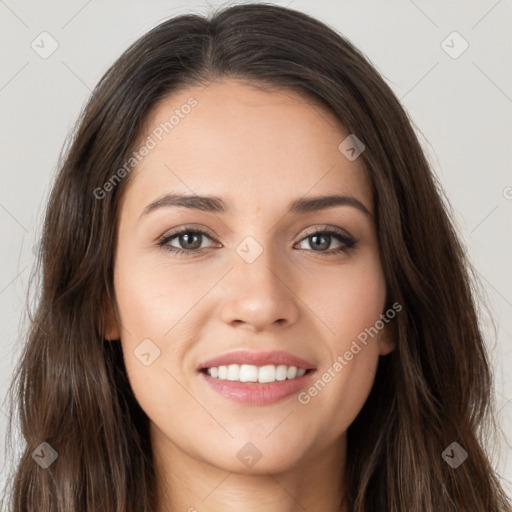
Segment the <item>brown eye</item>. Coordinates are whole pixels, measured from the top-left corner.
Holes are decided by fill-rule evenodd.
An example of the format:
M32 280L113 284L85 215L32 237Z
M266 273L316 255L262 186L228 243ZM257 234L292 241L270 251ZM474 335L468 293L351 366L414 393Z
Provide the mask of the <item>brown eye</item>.
M329 229L325 229L317 230L307 234L300 243L306 241L310 248L312 248L312 252L325 253L325 256L330 256L342 252L346 252L355 247L356 241L341 230L331 228ZM333 239L337 239L341 246L337 248L327 251L333 242Z
M201 239L202 235L196 232L191 232L187 234L182 234L175 237L179 242L183 249L188 250L195 250L200 248L201 244Z
M185 227L166 235L159 240L157 245L163 247L171 253L180 254L185 254L198 253L202 252L205 247L201 247L203 239L207 238L211 240L211 238L207 232L199 229L193 229ZM175 245L171 245L170 242L176 240L177 248Z

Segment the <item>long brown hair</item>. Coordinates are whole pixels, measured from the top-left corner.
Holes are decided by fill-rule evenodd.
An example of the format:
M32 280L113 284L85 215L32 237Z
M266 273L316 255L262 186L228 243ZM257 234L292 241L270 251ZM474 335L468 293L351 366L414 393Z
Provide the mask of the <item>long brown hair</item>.
M380 255L386 280L388 304L398 302L404 307L396 319L397 349L381 359L371 394L348 431L347 476L349 509L354 512L507 511L509 504L486 452L487 436L495 430L491 373L473 294L473 272L448 214L448 208L403 107L370 62L348 40L324 24L296 10L261 3L231 6L206 16L182 15L161 23L127 49L101 79L81 115L69 147L62 153L45 216L37 270L41 277L37 305L26 334L26 342L9 391L11 402L10 433L15 414L26 444L12 477L8 508L14 512L98 512L153 511L157 502L147 418L135 399L127 377L119 342L104 340L106 310L114 306L113 267L120 199L131 175L105 190L104 186L131 156L149 111L171 93L226 77L236 77L269 87L299 91L330 109L343 126L366 144L362 157L373 189ZM441 455L455 441L469 454L466 460L455 469ZM36 463L34 455L51 447L59 456L47 469Z

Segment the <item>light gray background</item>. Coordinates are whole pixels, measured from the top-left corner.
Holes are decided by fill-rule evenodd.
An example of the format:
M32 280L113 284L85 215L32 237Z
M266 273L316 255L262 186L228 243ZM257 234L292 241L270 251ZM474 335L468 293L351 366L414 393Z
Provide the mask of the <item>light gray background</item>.
M512 89L512 58L511 2L506 0L452 1L399 0L394 1L314 0L272 1L311 14L345 35L371 59L412 117L424 147L452 205L455 220L486 293L497 328L495 336L488 315L482 317L488 336L497 387L496 401L503 434L491 457L503 478L505 488L512 495L512 374L512 281L511 277L512 215L511 135ZM128 45L165 18L188 12L207 13L210 5L220 5L226 2L144 1L38 1L0 0L0 106L1 110L0 255L0 485L11 462L5 460L6 405L3 401L22 342L20 338L29 275L34 261L33 247L38 241L43 213L60 149L81 108L101 76ZM47 60L40 57L30 45L45 30L58 42L58 48ZM440 44L455 30L469 43L468 49L457 58L450 57ZM462 42L452 37L444 43L459 51Z

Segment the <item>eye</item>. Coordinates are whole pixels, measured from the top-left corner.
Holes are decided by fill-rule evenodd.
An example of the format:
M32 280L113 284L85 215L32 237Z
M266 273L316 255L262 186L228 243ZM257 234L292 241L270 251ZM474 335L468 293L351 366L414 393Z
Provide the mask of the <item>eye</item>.
M333 227L324 226L323 228L314 230L308 233L306 237L304 237L300 243L307 241L310 247L316 248L312 252L321 253L320 257L327 257L341 253L347 253L356 246L356 240L355 240L343 230ZM331 245L333 238L341 242L341 246L329 251L325 251L322 249L328 249Z
M211 239L207 231L200 229L195 229L185 226L173 232L165 235L157 241L157 245L164 248L170 252L176 254L189 254L193 253L197 254L202 253L204 249L201 242L205 237ZM182 247L176 247L169 244L169 243L177 238L177 243Z

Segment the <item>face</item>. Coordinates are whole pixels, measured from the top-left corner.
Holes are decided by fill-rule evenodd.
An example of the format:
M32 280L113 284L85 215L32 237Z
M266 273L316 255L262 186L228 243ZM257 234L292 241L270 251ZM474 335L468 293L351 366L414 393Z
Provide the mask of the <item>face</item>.
M162 101L149 116L141 140L149 149L133 171L121 202L116 246L114 287L119 318L111 323L105 338L121 340L126 367L134 395L150 420L152 440L157 450L193 459L227 471L266 473L304 466L323 453L335 452L370 392L379 358L394 348L389 322L384 322L386 296L375 225L371 188L361 158L349 159L338 147L349 134L330 112L292 91L268 92L242 81L227 80L181 92ZM323 203L310 201L321 196L340 196L339 200ZM197 196L214 196L216 200L199 200ZM175 199L178 195L192 196L193 200ZM169 129L169 118L175 113L174 125Z

